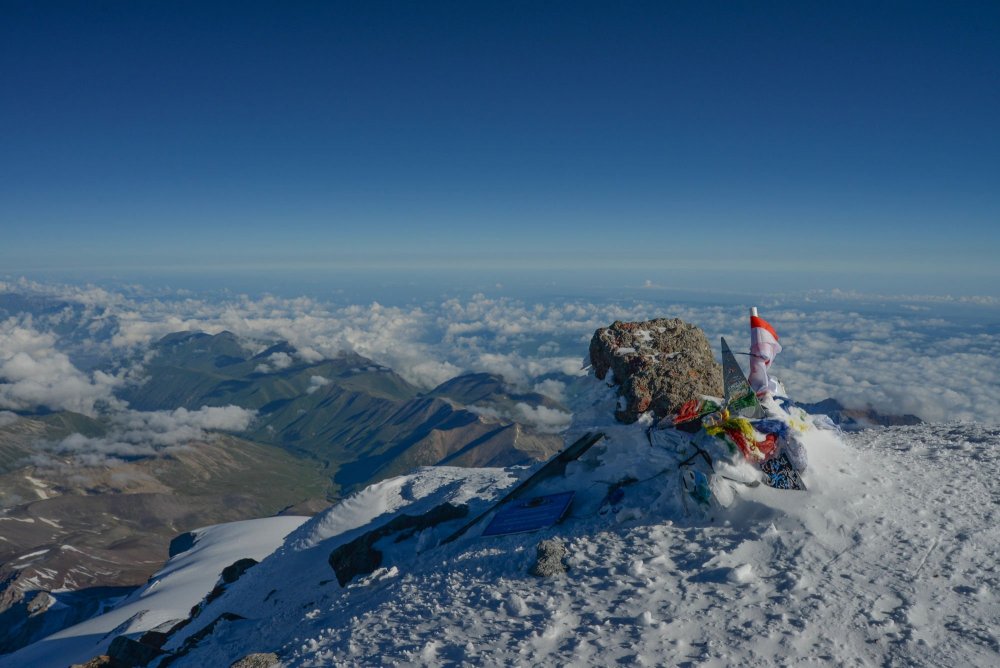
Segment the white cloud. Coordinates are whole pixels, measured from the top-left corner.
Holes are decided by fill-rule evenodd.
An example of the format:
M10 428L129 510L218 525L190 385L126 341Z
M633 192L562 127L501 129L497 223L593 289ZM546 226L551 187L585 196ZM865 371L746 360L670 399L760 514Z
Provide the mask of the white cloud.
M19 410L32 410L43 406L55 410L68 410L94 416L96 403L117 404L111 392L122 380L99 370L87 375L75 367L66 354L56 349L56 336L50 332L41 332L34 328L30 316L22 319L10 318L0 324L0 408Z
M461 373L484 371L500 374L520 389L559 393L556 386L539 379L553 374L578 375L593 331L614 321L676 316L703 327L714 350L723 334L737 351L747 349L748 329L745 305L670 303L656 290L641 291L646 301L609 303L579 299L538 303L479 295L418 306L355 305L337 306L310 298L232 297L222 303L187 297L176 299L119 294L95 288L59 288L17 281L10 289L36 290L82 305L94 322L115 323L105 345L112 351L139 350L160 336L178 330L231 331L248 341L288 340L304 361L315 361L351 350L389 367L420 387L430 388ZM762 312L777 328L784 348L772 368L794 397L808 402L832 396L857 407L870 404L885 412L912 412L933 421L955 418L1000 422L1000 380L994 370L1000 350L996 328L996 298L986 297L883 296L831 291L797 296L784 295L761 304ZM71 364L43 323L26 324L22 319L19 334L6 322L7 341L0 340L0 363L10 365L10 377L0 389L0 408L19 409L42 398L56 408L73 406L85 412L109 397L117 378L84 373ZM64 322L71 314L58 314Z
M565 404L567 398L566 391L567 388L566 383L553 379L546 379L534 385L533 391Z
M560 344L558 342L550 340L538 346L538 354L543 355L550 355L559 352L560 348Z
M10 425L18 421L19 417L15 413L8 411L0 411L0 428Z
M288 368L293 364L293 358L289 354L282 352L275 352L268 356L267 361L256 366L254 371L262 373L270 373Z
M540 406L531 406L525 403L517 403L515 407L517 421L534 426L540 431L550 433L557 433L568 427L572 419L572 414L556 409Z
M310 378L309 385L307 389L307 394L312 394L324 386L329 385L332 381L329 379L319 375L312 375Z
M963 304L992 307L1000 305L1000 298L992 295L957 295L891 294L865 293L853 290L843 290L835 288L830 290L813 290L805 294L806 298L823 303L833 301L858 302L889 302L893 303L910 302L936 304Z
M155 456L169 451L173 448L208 439L210 432L219 431L239 432L248 428L256 415L255 411L231 405L222 407L204 407L195 411L180 408L170 411L122 411L112 416L112 426L108 434L102 437L89 437L76 433L48 446L48 450L55 454L72 457L80 462L87 462L91 465L102 458Z
M568 427L572 420L572 413L541 406L534 407L524 402L518 402L511 412L494 407L480 406L472 406L466 407L469 411L489 419L515 422L532 427L541 433L558 433Z
M911 413L930 421L969 420L994 423L1000 422L1000 378L995 372L997 357L1000 353L1000 338L981 325L963 323L899 309L909 315L864 314L857 311L824 310L808 311L774 307L765 316L777 328L784 349L772 366L773 375L781 379L792 397L805 402L835 397L851 408L873 407L884 413ZM716 331L726 336L736 351L749 345L745 318L740 315L727 323L715 322Z

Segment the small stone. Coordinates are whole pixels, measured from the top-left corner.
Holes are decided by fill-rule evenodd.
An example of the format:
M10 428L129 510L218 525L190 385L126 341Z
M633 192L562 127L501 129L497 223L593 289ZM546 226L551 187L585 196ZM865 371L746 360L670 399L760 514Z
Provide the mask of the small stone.
M271 652L267 653L256 653L248 655L236 661L230 665L230 668L273 668L280 665L280 660L276 653Z
M537 557L535 565L531 569L531 574L541 577L547 577L564 573L566 572L566 567L563 561L567 554L566 546L559 539L549 539L540 541L537 548Z

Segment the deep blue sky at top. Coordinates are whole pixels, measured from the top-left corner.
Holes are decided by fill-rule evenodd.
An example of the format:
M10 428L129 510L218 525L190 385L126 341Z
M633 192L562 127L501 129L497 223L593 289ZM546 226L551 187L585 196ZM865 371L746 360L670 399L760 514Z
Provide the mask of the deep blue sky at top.
M725 264L741 270L764 258L797 276L862 277L873 290L894 275L927 292L941 286L982 295L1000 292L1000 3L536 2L0 2L0 274L60 269L98 271L139 269L400 267L531 268L584 266L641 271L682 281L684 269Z

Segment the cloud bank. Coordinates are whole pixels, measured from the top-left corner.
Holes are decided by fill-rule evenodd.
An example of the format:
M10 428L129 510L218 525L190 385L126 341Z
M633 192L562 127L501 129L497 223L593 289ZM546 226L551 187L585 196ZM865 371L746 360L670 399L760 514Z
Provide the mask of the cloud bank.
M68 356L56 348L57 338L54 333L39 331L32 324L30 316L22 319L10 318L0 323L0 409L17 410L34 410L42 407L54 410L67 410L93 416L98 403L117 404L112 394L113 389L122 382L120 378L99 370L86 374L73 365Z
M40 286L18 282L17 290L35 290L75 305L78 310L58 318L76 318L102 335L88 345L112 358L142 350L161 336L176 331L233 332L261 350L278 339L290 341L303 361L314 361L352 351L389 367L422 388L430 388L466 371L498 373L520 390L535 390L562 402L572 400L570 378L581 375L592 331L613 321L675 316L703 327L714 348L723 334L737 351L748 348L746 305L680 303L655 299L656 289L642 290L643 300L570 300L538 302L480 294L411 306L337 305L312 298L230 296L220 300L125 295L97 288ZM778 332L784 349L771 368L796 400L817 401L832 396L852 407L872 406L883 412L914 413L933 422L955 419L1000 423L1000 379L994 370L1000 353L1000 311L990 299L898 297L899 302L884 302L890 297L833 291L757 304ZM0 328L0 409L22 410L33 402L87 413L111 398L112 391L129 370L110 375L96 371L85 373L71 363L72 351L62 352L53 315L7 319ZM261 363L271 370L292 362L279 353ZM558 424L557 418L536 412L529 417L541 426Z
M147 457L161 455L179 447L209 438L209 432L218 431L238 432L247 429L256 415L254 411L231 405L223 407L204 407L195 411L180 408L170 411L152 411L146 412L123 410L113 415L111 428L105 437L89 437L78 433L51 444L45 449L52 454L71 457L87 466L104 465L124 458Z

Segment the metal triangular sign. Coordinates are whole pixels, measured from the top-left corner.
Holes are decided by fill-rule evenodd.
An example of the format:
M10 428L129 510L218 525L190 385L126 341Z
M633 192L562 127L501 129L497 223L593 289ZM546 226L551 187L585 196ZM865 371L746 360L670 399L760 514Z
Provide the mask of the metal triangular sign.
M764 418L765 414L756 395L724 338L722 336L721 343L723 366L723 380L726 406L731 413L744 417L754 419Z

